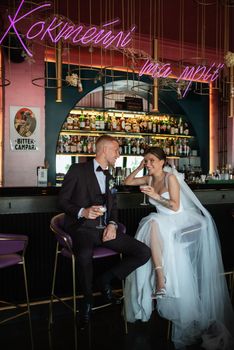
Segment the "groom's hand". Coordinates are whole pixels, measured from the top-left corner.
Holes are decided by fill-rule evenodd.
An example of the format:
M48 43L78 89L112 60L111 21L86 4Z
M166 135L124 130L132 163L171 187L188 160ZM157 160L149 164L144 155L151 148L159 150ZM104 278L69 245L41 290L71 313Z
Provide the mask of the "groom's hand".
M92 206L88 208L84 208L82 212L82 217L85 217L87 219L95 219L101 215L103 214L100 210L100 206Z
M116 237L116 229L115 225L111 224L108 224L105 229L104 228L102 240L103 242L115 239Z

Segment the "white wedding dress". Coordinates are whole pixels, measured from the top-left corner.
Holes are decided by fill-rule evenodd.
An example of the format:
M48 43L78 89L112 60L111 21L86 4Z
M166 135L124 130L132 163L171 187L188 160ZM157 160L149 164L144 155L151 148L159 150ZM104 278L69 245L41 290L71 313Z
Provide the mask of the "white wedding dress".
M172 340L176 348L181 348L200 341L205 349L229 350L234 349L233 336L234 318L225 278L223 274L223 266L217 229L211 216L190 189L177 171L167 167L164 171L173 172L179 181L180 185L180 209L176 212L171 210L150 199L151 204L155 206L157 210L141 220L135 237L151 247L151 226L156 225L162 249L162 260L163 270L166 282L166 296L157 300L156 307L160 316L172 321ZM125 290L127 321L132 322L137 320L148 321L153 310L152 293L156 288L155 270L151 259L146 264L131 273L126 279ZM169 199L169 193L165 192L162 196Z

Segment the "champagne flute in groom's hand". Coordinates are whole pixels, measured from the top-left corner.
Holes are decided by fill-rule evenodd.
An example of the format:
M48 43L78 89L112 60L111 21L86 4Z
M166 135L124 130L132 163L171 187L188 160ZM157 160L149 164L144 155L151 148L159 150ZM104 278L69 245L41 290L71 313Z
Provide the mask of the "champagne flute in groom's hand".
M95 227L98 229L104 229L106 227L103 222L104 220L104 213L105 213L107 209L106 210L105 200L105 196L104 194L100 194L96 196L95 206L99 206L100 215L99 213L99 224Z
M106 227L103 223L103 215L106 211L106 207L104 206L100 206L99 209L101 213L100 212L99 221L99 225L95 227L98 229L104 229Z

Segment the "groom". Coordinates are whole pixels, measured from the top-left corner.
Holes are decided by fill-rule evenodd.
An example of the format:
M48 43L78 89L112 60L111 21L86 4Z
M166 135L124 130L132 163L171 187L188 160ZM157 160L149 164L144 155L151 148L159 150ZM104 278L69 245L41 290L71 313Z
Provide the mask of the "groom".
M109 248L123 254L123 259L104 274L103 274L100 282L102 294L109 303L117 304L121 301L113 295L111 287L111 282L113 278L123 279L134 270L138 267L146 263L150 257L150 249L143 243L126 234L118 232L118 225L116 195L110 192L110 182L111 176L107 169L110 166L114 166L116 161L119 156L119 145L116 139L108 135L103 135L98 138L96 142L96 156L94 160L84 163L72 164L64 179L59 196L59 206L65 213L65 231L71 235L73 242L73 247L76 258L77 268L80 284L84 297L81 313L81 322L88 323L90 319L92 304L92 286L93 274L92 259L94 247L101 246ZM106 208L106 212L103 216L106 225L104 229L97 228L100 217L103 213L99 210L103 206Z

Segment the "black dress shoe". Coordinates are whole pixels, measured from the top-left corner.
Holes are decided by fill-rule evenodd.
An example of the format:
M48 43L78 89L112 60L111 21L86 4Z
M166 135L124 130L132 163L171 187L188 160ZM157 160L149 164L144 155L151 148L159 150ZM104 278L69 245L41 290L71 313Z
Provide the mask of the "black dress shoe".
M118 297L114 295L110 286L111 285L105 285L102 289L101 291L104 298L107 303L110 303L114 305L118 305L121 304L121 298Z
M92 304L87 302L84 302L81 307L80 312L80 319L79 317L81 327L87 325L89 322L91 317L92 309Z

